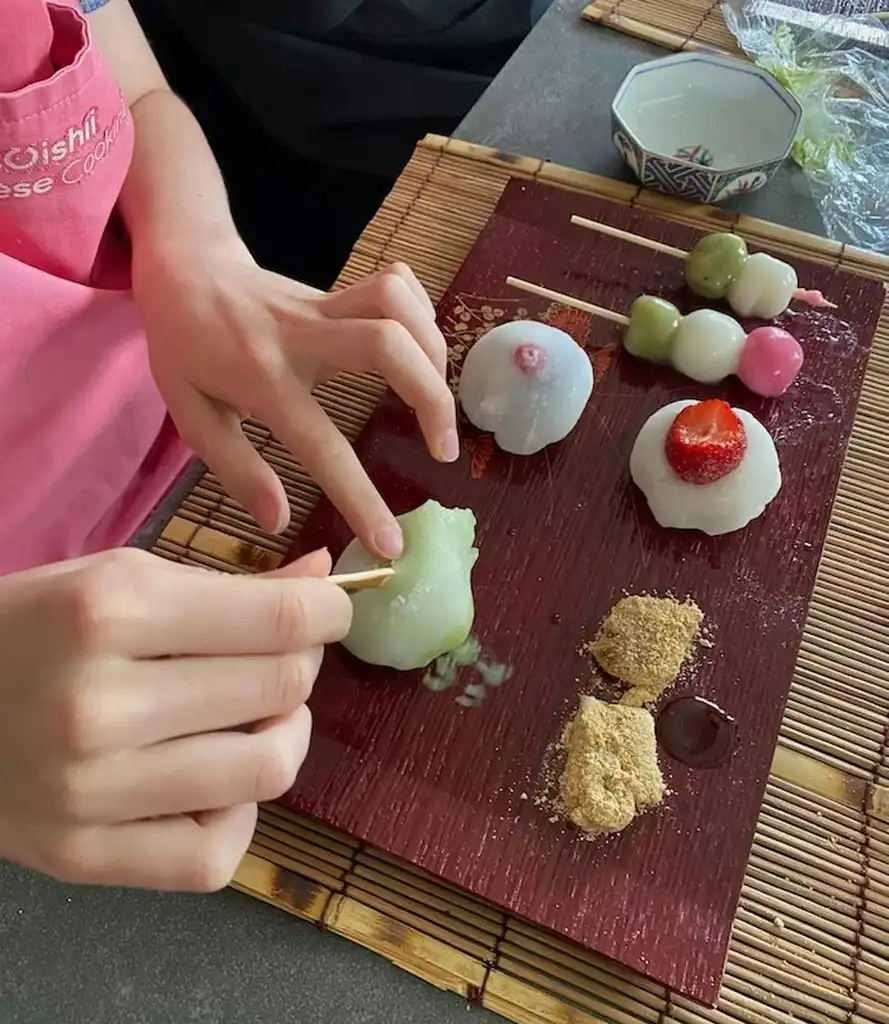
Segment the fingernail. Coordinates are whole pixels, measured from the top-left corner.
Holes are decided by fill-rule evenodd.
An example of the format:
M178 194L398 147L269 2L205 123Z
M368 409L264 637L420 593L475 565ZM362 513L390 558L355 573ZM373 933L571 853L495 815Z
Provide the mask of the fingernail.
M400 557L403 551L404 544L401 529L396 524L383 527L376 533L374 539L377 550L383 557L393 559Z
M276 510L268 509L254 513L254 519L263 531L272 535L281 534L286 527L286 523L282 523L280 513Z
M460 452L460 446L458 434L455 429L447 429L441 437L440 446L441 456L444 461L449 463L454 462L459 458Z
M311 567L325 561L330 556L326 548L321 548L309 552L297 560L297 564L301 564L307 567Z
M282 533L289 525L291 517L291 511L288 503L282 508L276 496L272 496L261 500L256 510L255 517L261 528L274 535Z

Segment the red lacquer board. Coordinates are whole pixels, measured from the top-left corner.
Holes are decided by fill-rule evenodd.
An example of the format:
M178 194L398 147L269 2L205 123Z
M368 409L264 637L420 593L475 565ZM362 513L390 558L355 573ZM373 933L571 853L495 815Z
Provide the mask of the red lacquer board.
M698 233L658 218L539 184L512 181L438 310L456 372L467 345L492 324L521 316L548 317L586 344L597 374L593 397L577 429L562 443L529 458L508 456L464 423L464 459L450 467L429 458L411 412L389 394L356 443L360 459L397 514L430 498L477 513L480 556L474 575L478 639L515 674L474 708L456 703L462 684L447 692L428 692L419 673L402 674L366 667L337 647L330 649L311 701L315 723L314 744L295 788L283 802L707 1004L718 996L733 920L883 293L882 284L822 265L796 263L801 284L822 290L840 306L836 314L812 311L785 321L804 346L805 366L793 389L777 401L757 399L736 382L706 388L622 352L618 328L512 290L504 281L511 274L623 312L640 293L663 294L686 311L699 303L684 290L681 262L569 225L573 212L690 249ZM640 818L618 837L591 843L534 803L542 761L583 693L597 688L580 646L624 592L691 595L704 611L714 642L676 689L713 699L738 722L738 742L732 761L719 768L694 771L660 755L671 793L660 811ZM628 454L646 417L668 401L716 395L747 408L771 430L780 454L785 485L765 514L742 532L718 538L658 528L628 476ZM297 553L326 544L337 555L351 537L341 518L324 499L301 532Z

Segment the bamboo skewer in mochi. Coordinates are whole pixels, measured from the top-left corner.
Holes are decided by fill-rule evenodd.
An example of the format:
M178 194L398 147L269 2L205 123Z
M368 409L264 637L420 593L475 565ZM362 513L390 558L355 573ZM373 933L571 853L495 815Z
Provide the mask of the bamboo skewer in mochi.
M713 384L735 374L752 392L763 397L775 397L784 393L796 378L803 363L803 351L797 340L787 332L774 326L759 327L746 336L740 324L730 316L710 309L700 309L682 317L677 307L663 299L647 295L636 298L627 316L516 277L507 277L507 284L520 290L575 308L618 324L624 328L623 343L629 354L655 362L668 363L685 376L702 383Z
M686 283L693 292L707 299L725 299L739 316L772 319L785 311L793 300L818 308L837 309L836 305L827 300L820 291L799 288L796 272L792 266L765 253L749 254L745 240L734 233L715 233L704 236L690 252L604 223L575 215L570 218L572 224L670 256L684 261Z
M389 578L395 574L395 568L387 566L361 571L332 575L328 577L328 581L348 592L376 588L385 584Z

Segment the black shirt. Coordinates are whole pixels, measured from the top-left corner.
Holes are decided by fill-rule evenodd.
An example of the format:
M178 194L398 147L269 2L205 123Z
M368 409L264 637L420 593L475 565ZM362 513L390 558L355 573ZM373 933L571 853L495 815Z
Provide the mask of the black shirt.
M224 78L270 133L301 155L336 166L394 177L402 168L418 138L439 125L456 124L474 104L504 62L552 0L159 0L193 45Z

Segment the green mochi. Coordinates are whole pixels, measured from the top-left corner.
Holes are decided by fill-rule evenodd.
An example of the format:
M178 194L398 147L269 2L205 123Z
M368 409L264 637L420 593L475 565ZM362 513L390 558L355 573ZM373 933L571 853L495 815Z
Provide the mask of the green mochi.
M688 287L699 296L709 299L719 299L724 298L730 286L740 272L748 256L748 249L744 239L732 233L716 233L703 237L691 251L685 262L685 277Z
M469 638L474 619L474 603L470 575L480 552L474 547L476 519L469 509L446 508L431 500L398 518L404 536L404 552L394 565L395 574L380 587L358 591L352 595L353 611L352 628L342 644L355 656L366 662L403 671L426 667L439 657L461 646ZM336 573L351 573L370 569L380 564L356 539L346 548L335 567Z
M623 340L624 346L630 354L654 362L668 362L675 333L679 325L681 317L678 308L664 299L652 296L640 296L633 302L629 312L630 323L626 329Z

